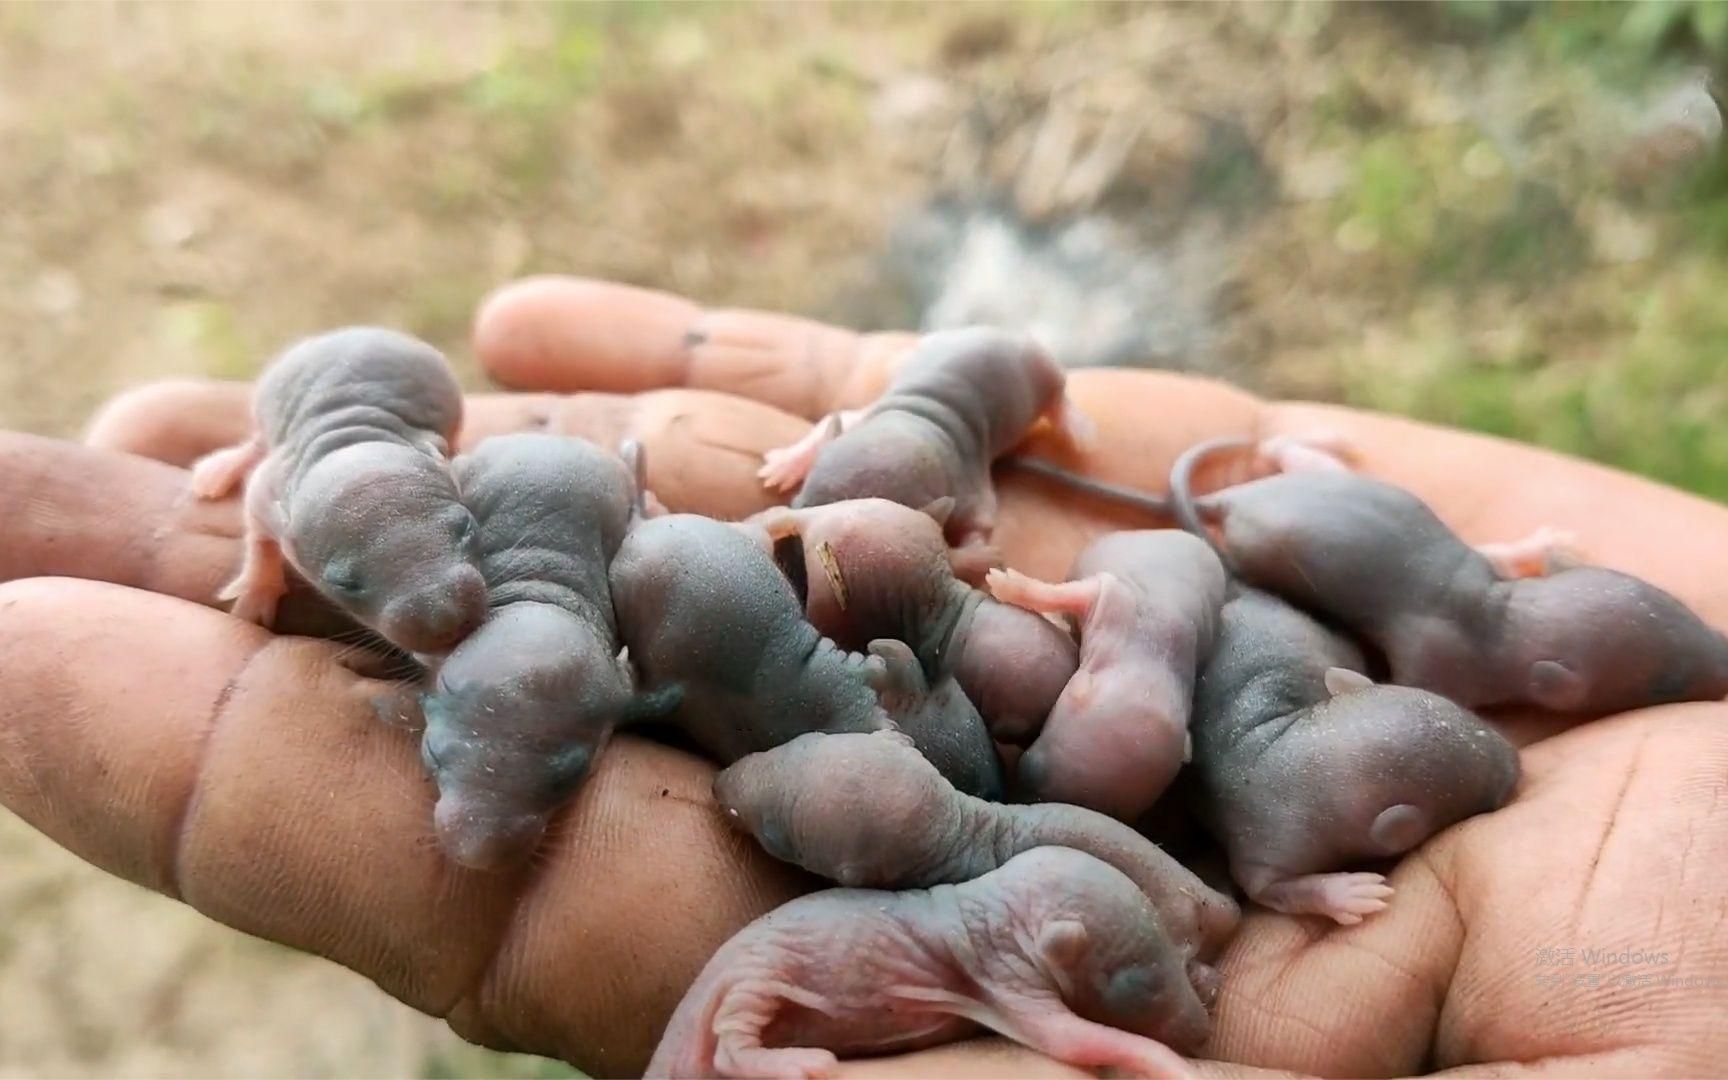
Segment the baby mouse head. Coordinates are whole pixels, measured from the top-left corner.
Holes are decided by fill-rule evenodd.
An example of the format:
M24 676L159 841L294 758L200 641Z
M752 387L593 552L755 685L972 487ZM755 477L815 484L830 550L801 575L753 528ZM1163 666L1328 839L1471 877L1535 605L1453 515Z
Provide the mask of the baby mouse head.
M1728 695L1728 641L1676 598L1638 578L1602 568L1584 567L1515 583L1508 634L1523 678L1524 699L1556 712L1610 713L1674 702L1716 700Z
M878 639L869 643L866 676L888 718L910 738L925 757L961 792L995 801L1003 798L1005 786L999 761L980 713L952 675L944 675L932 683L926 677L918 659L906 643L894 639Z
M627 669L591 629L569 613L545 605L519 604L504 608L456 648L440 670L434 688L421 696L426 723L421 756L440 792L434 817L441 843L457 862L478 869L500 868L525 858L537 845L551 813L578 791L614 728L666 707L668 694L636 695Z
M887 730L870 733L807 733L770 751L749 755L718 774L713 788L717 803L736 827L754 836L769 854L849 886L890 885L907 870L906 859L915 858L920 845L911 839L929 828L944 799L953 798L953 789L902 733Z
M1152 1038L1183 1051L1193 1051L1209 1037L1210 1019L1188 975L1185 960L1169 939L1145 895L1123 873L1093 857L1067 848L1036 848L1009 861L1037 860L1021 888L1027 895L1010 899L1035 914L1034 960L1046 971L1069 1007L1083 1018Z
M1045 724L1047 716L1074 677L1078 666L1078 648L1071 635L1041 615L985 596L976 609L964 640L951 660L957 677L966 685L980 711L990 719L992 734L1000 741L1024 745L1031 742Z
M472 554L477 530L473 515L462 505L448 470L428 453L411 447L368 443L334 451L317 462L296 485L292 504L286 507L292 561L320 592L400 648L422 654L445 653L479 624L486 611L486 591Z

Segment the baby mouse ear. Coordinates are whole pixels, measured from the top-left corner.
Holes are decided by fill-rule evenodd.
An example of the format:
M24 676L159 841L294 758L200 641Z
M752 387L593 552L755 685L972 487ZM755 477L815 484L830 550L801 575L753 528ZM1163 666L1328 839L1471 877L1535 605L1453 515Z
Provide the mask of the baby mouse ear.
M1528 679L1528 687L1531 698L1544 709L1557 712L1569 712L1578 710L1582 706L1585 693L1584 680L1575 672L1558 661L1542 660L1532 663Z
M1334 666L1327 669L1324 675L1324 683L1327 690L1334 697L1371 688L1376 684L1367 675L1348 669Z
M1036 947L1040 955L1051 968L1063 971L1072 971L1083 962L1089 943L1086 928L1080 921L1072 918L1059 918L1046 923L1039 932L1036 941Z
M889 726L882 728L870 733L871 737L878 738L894 742L909 748L916 748L916 744L912 737L891 720Z
M450 454L448 444L442 436L432 434L428 434L414 441L415 448L441 464L448 463Z
M956 504L956 499L952 496L943 496L920 508L921 512L934 519L939 525L946 526L952 514Z
M876 661L869 676L872 686L880 693L922 694L929 688L922 669L913 651L903 641L884 638L871 641L868 646L869 660Z

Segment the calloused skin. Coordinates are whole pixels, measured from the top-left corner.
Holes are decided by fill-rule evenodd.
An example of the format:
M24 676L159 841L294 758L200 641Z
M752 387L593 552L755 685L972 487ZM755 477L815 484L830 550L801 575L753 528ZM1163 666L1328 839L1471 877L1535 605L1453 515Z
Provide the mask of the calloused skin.
M667 1017L713 951L747 921L815 884L753 849L713 811L711 766L679 751L620 736L529 867L497 875L458 869L440 855L431 835L432 786L422 776L412 735L379 722L371 702L383 686L337 644L249 626L208 605L239 563L239 503L187 500L183 465L245 433L246 387L183 383L140 390L113 403L90 428L90 448L20 435L0 435L0 674L0 800L58 842L109 871L181 899L222 922L335 959L481 1043L562 1057L598 1076L641 1070ZM1351 929L1252 909L1221 963L1224 986L1201 1073L1242 1076L1251 1066L1323 1074L1392 1075L1452 1068L1460 1075L1694 1075L1714 1071L1728 1052L1727 1007L1728 705L1670 706L1588 723L1511 717L1504 728L1522 745L1524 777L1512 805L1439 835L1396 866L1391 908ZM476 350L498 380L525 393L474 397L465 442L502 430L567 430L611 446L628 434L646 443L652 488L669 508L740 518L769 504L755 475L762 451L797 440L816 416L868 403L912 338L865 336L763 313L712 311L660 294L565 278L521 282L491 297L477 321ZM1211 382L1148 372L1081 372L1069 386L1100 435L1085 460L1037 448L1102 478L1159 491L1175 454L1196 440L1221 435L1338 430L1360 446L1366 471L1412 488L1473 543L1524 534L1543 524L1573 531L1592 560L1651 579L1719 625L1727 624L1728 510L1646 482L1532 449L1331 407L1269 404ZM1004 469L996 543L1017 570L1055 579L1100 531L1145 522ZM848 1076L1082 1076L999 1040L983 1039L891 1059L848 1063ZM1556 965L1548 948L1666 951L1668 964L1607 968ZM280 632L327 632L338 625L300 590L285 600ZM1667 976L1667 985L1574 984L1574 975Z

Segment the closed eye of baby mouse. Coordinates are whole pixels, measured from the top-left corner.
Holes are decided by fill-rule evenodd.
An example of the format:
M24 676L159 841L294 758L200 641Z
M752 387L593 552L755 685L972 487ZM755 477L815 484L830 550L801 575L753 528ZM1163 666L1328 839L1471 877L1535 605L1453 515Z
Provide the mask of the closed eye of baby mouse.
M333 592L345 599L356 599L366 592L366 584L364 578L353 564L345 562L335 562L326 567L321 576L323 583Z

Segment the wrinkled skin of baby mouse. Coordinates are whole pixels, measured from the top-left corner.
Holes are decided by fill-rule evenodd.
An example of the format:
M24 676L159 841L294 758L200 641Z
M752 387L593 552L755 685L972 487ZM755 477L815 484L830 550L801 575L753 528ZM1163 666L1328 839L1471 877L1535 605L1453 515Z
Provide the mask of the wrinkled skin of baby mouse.
M363 623L402 648L425 656L446 652L480 624L487 603L484 582L473 560L475 525L445 470L434 468L415 451L400 447L363 445L332 453L302 475L285 507L287 533L294 537L290 559L320 590Z
M981 719L962 695L919 693L912 680L893 677L883 656L851 653L836 646L805 619L801 602L761 541L736 526L693 515L672 514L643 521L630 531L611 567L612 594L620 632L647 691L674 685L682 688L682 704L670 718L713 758L726 765L748 754L772 748L810 731L876 732L904 719L920 732L940 733L939 757L956 746L988 744Z
M1469 711L1429 691L1373 683L1362 673L1360 652L1288 605L1265 594L1245 591L1226 605L1215 655L1200 679L1195 705L1194 762L1202 816L1227 849L1232 875L1253 899L1273 909L1295 914L1318 914L1348 926L1385 908L1392 891L1379 873L1349 870L1362 861L1400 856L1446 827L1505 804L1519 776L1517 753L1502 735Z
M970 882L902 893L836 889L796 899L744 928L713 957L676 1011L648 1068L648 1077L830 1076L839 1057L892 1053L956 1040L983 1026L1079 1068L1112 1068L1140 1076L1180 1076L1188 1073L1175 1049L1196 1050L1207 1038L1210 1022L1145 896L1117 870L1080 852L1048 846L1024 853Z
M422 753L440 792L435 819L441 843L457 862L476 869L501 869L526 859L536 845L551 813L577 790L615 727L658 717L675 708L680 692L676 685L639 695L620 647L607 570L632 521L639 489L630 467L618 457L585 440L544 434L518 434L490 438L456 461L452 470L478 523L477 560L490 592L491 615L435 670L431 687L421 698L426 723Z
M1023 745L1038 733L1048 712L1075 671L1076 648L1071 635L1040 616L998 601L955 577L941 526L932 514L882 499L857 499L800 510L777 508L758 515L746 527L761 527L776 544L794 540L792 557L801 560L807 618L843 648L862 649L875 639L893 638L908 642L931 680L951 674L981 713L996 741Z
M953 677L945 676L930 684L910 647L898 640L882 639L869 643L868 654L884 664L881 672L870 677L885 710L922 755L961 793L989 800L1001 800L1005 793L1005 780L995 747L981 717Z
M802 482L792 506L806 507L875 496L918 509L950 497L954 507L946 522L946 534L956 548L986 544L994 527L998 505L990 475L990 463L1020 442L1041 417L1049 420L1074 443L1085 443L1090 429L1065 399L1065 371L1030 338L976 326L926 335L898 372L885 394L863 414L839 414L819 423L802 443L770 454L762 474L768 485L788 490Z
M592 625L555 606L519 602L503 608L453 651L440 669L434 688L420 697L426 724L422 745L423 758L440 792L434 818L441 844L456 862L473 869L496 870L521 862L536 848L552 812L577 791L614 728L663 712L667 703L635 695L628 670Z
M774 750L744 758L718 775L714 788L716 800L735 826L753 835L771 855L843 884L879 888L908 888L967 881L996 868L1016 854L1049 844L1084 851L1126 873L1152 902L1171 941L1191 966L1195 984L1210 987L1216 981L1205 961L1217 955L1237 927L1238 913L1232 901L1206 887L1197 877L1128 826L1090 810L1059 804L1023 806L992 803L958 793L900 732L865 735L806 735Z
M1017 788L1027 801L1075 803L1132 822L1146 812L1172 782L1189 753L1189 721L1194 682L1213 645L1226 586L1224 568L1205 542L1177 530L1110 533L1087 547L1076 560L1067 583L1042 583L1011 571L992 572L989 583L997 596L1032 610L1075 617L1080 631L1079 668L1057 701L1040 736L1018 763Z
M1306 472L1272 477L1214 493L1195 502L1201 516L1218 520L1223 548L1242 579L1337 620L1385 652L1395 681L1439 693L1468 707L1525 704L1560 712L1595 715L1682 701L1716 700L1728 695L1728 641L1672 595L1636 578L1603 568L1576 566L1530 576L1504 578L1484 554L1461 540L1415 495L1389 484L1348 472Z
M257 432L246 442L208 455L194 466L191 488L201 499L222 497L245 483L246 555L240 574L223 592L236 616L268 625L286 588L285 568L289 564L332 602L403 650L423 654L445 653L477 625L485 613L486 591L472 556L474 525L450 475L447 455L462 418L461 390L442 355L424 343L393 331L361 327L339 330L299 342L271 363L258 383L252 403Z
M1506 597L1504 687L1488 704L1528 701L1559 713L1611 714L1668 703L1718 700L1728 695L1728 640L1673 596L1637 578L1602 568L1576 567L1544 577L1502 582L1495 589Z

